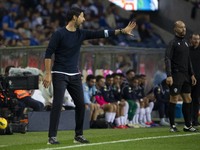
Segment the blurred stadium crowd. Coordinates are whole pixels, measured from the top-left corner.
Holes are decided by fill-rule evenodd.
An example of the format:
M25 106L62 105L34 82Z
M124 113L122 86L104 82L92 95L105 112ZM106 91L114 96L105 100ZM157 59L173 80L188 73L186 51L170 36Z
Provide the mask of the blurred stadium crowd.
M126 26L130 20L137 21L137 27L131 32L136 36L132 37L127 35L119 35L115 37L111 37L108 39L97 39L87 40L83 42L83 45L101 45L99 46L108 45L128 46L137 47L146 47L157 48L166 47L162 39L159 35L155 33L150 23L150 16L147 14L137 14L133 13L128 20L120 16L119 11L120 8L115 5L111 3L107 8L104 7L101 0L92 1L92 0L36 0L2 0L0 3L0 47L30 46L41 45L47 45L50 39L52 34L58 29L63 26L67 25L66 15L70 7L78 7L84 10L86 20L83 24L82 28L87 29L93 30L108 29L117 29L122 28Z

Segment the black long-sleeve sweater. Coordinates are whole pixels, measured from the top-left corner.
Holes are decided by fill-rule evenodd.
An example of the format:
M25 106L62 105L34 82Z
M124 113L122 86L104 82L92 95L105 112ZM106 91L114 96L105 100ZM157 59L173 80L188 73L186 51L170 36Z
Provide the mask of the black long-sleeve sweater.
M102 38L116 35L114 30L109 30L91 31L82 29L78 29L75 31L69 31L65 28L67 27L62 27L62 28L58 30L53 34L51 38L48 46L46 50L45 58L51 58L51 57L54 52L55 56L54 64L52 70L53 71L55 71L67 73L78 73L78 66L77 68L78 62L78 58L80 50L81 45L83 41L83 40L97 38Z
M190 49L189 50L189 45L185 39L177 36L175 36L167 45L165 53L165 60L166 72L168 77L173 75L171 74L174 70L174 72L180 72L192 75L194 75L194 73L191 62L189 53Z

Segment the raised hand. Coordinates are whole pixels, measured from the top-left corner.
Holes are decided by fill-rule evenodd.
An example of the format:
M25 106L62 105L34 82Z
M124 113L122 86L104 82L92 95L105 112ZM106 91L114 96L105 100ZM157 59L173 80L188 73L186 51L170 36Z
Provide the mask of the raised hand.
M125 28L121 31L125 34L127 34L133 36L135 35L131 34L131 31L135 28L136 24L136 22L132 21L130 21L128 25L127 24L126 28Z

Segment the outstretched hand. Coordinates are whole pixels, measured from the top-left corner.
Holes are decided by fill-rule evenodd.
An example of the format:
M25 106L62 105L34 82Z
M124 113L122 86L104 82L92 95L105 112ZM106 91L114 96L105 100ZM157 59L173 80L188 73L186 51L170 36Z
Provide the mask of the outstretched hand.
M133 36L135 35L131 34L131 31L135 28L136 24L136 22L132 21L130 21L128 25L127 24L126 28L123 29L124 34L127 34Z

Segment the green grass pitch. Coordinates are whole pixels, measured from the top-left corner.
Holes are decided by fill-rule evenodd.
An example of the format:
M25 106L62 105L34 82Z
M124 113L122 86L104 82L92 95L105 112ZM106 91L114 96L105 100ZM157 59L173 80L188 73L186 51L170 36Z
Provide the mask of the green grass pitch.
M73 144L74 131L58 131L58 137L57 135L58 141L62 144L58 145L47 145L48 137L48 132L27 132L26 134L16 133L12 135L0 135L0 150L36 150L41 149L46 150L67 149L80 150L78 149L85 150L144 150L200 150L200 132L193 133L189 132L183 132L183 125L176 127L182 132L178 133L169 133L169 127L164 127L137 129L98 129L84 130L84 137L92 143L88 144Z

